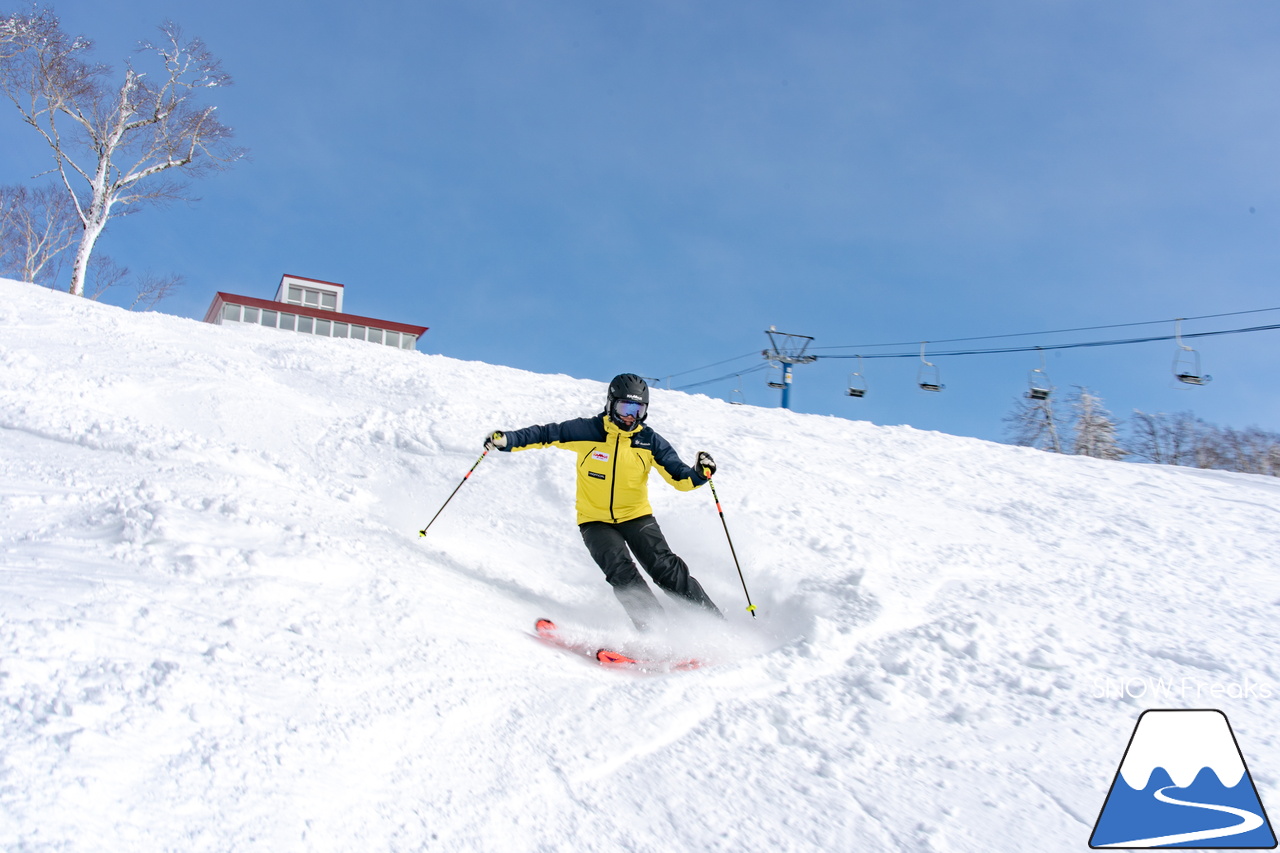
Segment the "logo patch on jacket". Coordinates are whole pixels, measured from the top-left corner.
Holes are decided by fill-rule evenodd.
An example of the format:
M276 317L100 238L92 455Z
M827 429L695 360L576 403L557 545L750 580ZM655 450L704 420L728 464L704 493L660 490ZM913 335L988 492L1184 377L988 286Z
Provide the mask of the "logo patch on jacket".
M607 462L610 458L609 454L599 451L592 451L591 456L592 459L599 461Z
M594 472L588 471L588 476L592 478L603 480L607 479L605 474Z

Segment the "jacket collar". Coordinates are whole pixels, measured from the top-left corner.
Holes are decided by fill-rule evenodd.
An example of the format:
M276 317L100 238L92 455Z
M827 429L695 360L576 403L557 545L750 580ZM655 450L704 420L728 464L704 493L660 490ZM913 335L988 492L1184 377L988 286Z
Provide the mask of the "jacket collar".
M602 413L600 417L603 419L604 427L607 435L619 435L627 437L633 436L645 427L643 423L638 423L630 430L625 430L620 427L609 417L607 413Z

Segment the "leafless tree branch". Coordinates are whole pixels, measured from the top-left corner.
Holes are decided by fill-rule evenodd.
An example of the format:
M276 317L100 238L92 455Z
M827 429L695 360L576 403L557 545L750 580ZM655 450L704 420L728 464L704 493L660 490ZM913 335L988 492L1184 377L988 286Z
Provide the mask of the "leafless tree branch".
M147 272L141 278L137 286L135 299L130 306L130 310L151 310L161 301L169 296L177 289L185 285L185 277L179 274L170 274L162 276Z
M89 263L87 276L88 288L87 296L95 301L105 294L108 290L118 286L127 279L130 272L128 268L115 262L110 256L100 254L94 256Z
M50 283L58 277L63 253L75 240L79 224L76 212L65 194L60 188L46 185L33 190L23 187L0 187L0 271L29 282Z

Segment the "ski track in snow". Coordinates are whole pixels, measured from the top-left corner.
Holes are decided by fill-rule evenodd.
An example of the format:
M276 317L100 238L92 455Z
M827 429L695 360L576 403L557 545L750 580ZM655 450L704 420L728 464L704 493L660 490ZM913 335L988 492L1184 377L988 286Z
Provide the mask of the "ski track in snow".
M751 620L709 492L676 493L655 478L651 495L664 532L730 618L714 625L673 607L670 631L653 642L713 662L699 671L635 678L539 647L527 634L541 615L605 641L636 641L573 527L572 456L553 449L487 457L423 540L416 534L478 456L483 433L595 412L603 383L252 328L220 328L158 314L134 314L19 283L0 282L0 847L9 850L703 850L1067 851L1083 849L1136 717L1145 706L1224 707L1240 737L1264 803L1280 801L1280 747L1275 738L1280 482L1273 479L1069 458L905 428L726 404L706 397L655 390L651 423L687 458L708 448L720 464L717 486L759 617ZM1194 695L1159 700L1096 694L1099 680L1152 677L1188 684L1272 684L1273 698Z

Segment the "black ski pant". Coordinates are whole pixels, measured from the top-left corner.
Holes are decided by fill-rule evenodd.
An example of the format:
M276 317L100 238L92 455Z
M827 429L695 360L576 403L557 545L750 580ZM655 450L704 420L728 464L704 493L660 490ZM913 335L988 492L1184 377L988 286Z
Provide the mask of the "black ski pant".
M631 559L632 554L657 585L669 594L683 598L718 615L722 615L698 582L690 574L686 563L671 550L654 516L646 515L629 521L614 523L592 521L581 523L580 530L584 543L637 628L643 631L651 627L663 610Z

